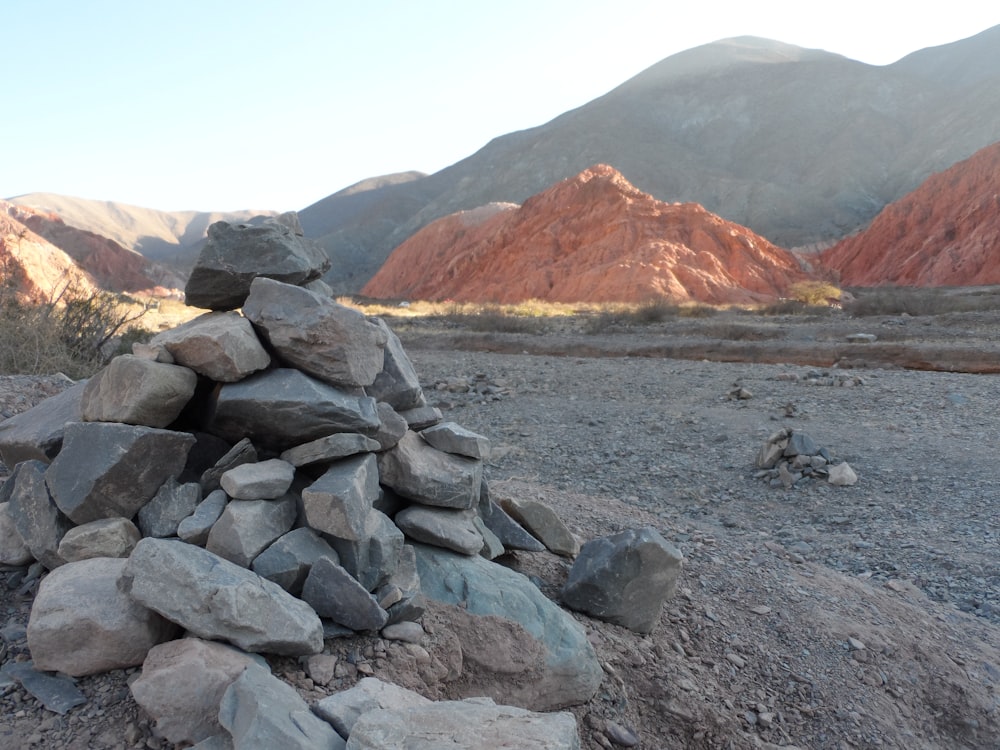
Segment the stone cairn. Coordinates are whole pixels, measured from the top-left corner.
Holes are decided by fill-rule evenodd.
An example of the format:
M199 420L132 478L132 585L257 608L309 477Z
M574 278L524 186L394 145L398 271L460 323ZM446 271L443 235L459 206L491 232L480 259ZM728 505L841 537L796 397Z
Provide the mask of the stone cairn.
M760 448L756 458L756 478L765 480L773 487L788 489L813 481L821 481L837 486L850 486L857 482L857 475L847 462L835 460L826 448L819 446L813 438L806 433L786 427L771 434Z
M320 277L330 266L324 254L302 236L294 214L260 226L215 223L186 289L188 303L211 311L134 348L91 378L0 425L0 459L14 470L0 489L0 566L44 566L26 633L33 662L2 668L28 690L42 678L63 682L49 708L64 712L85 699L66 678L143 665L131 691L169 742L200 747L398 747L423 736L449 737L449 747L580 747L575 721L570 712L538 713L589 701L600 685L602 669L581 625L522 575L491 561L506 551L553 552L576 559L561 597L567 607L646 633L655 628L663 601L673 593L682 558L654 529L644 528L580 544L549 508L529 500L492 501L484 471L490 440L448 421L426 401L413 366L388 324L335 302ZM433 703L419 695L370 677L309 707L293 688L272 675L262 655L321 656L327 640L365 632L419 644L428 599L455 608L463 617L503 617L523 628L523 649L539 658L498 666L506 679L469 685L466 700ZM463 650L483 649L474 639Z

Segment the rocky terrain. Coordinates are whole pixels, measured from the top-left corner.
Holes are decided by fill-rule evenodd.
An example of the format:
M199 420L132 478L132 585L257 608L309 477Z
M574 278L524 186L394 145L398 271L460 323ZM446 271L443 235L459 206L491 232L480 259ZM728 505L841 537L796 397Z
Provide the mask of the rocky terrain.
M480 338L447 326L392 321L419 373L424 390L448 418L492 438L496 449L486 468L496 496L540 499L560 513L581 541L648 524L680 548L686 558L677 595L667 603L654 633L645 636L577 614L605 670L596 698L575 709L583 747L830 748L994 748L1000 735L997 686L1000 681L1000 571L997 566L996 480L982 463L983 449L996 431L992 376L876 367L756 363L755 341L744 341L744 362L716 362L651 356L671 326L606 331L599 347L571 349L587 335L565 320L548 332L495 336L495 352ZM78 679L87 702L63 716L45 711L18 687L4 687L0 735L11 747L164 747L128 693L137 669ZM998 355L991 316L959 318L780 319L772 324L789 339L819 340L818 348L838 346L844 332L906 333L908 346L934 348L950 329L989 358ZM310 702L352 685L365 674L406 683L414 668L397 648L377 637L334 640L335 673L327 679L294 658L273 658L272 668ZM813 478L786 488L758 475L754 457L769 435L784 426L806 434L857 472L857 484L839 488ZM26 657L23 631L34 583L14 571L2 593L4 643L8 660ZM549 553L514 552L503 563L528 574L553 599L567 578L570 561ZM65 382L4 379L4 413L21 410ZM719 342L722 322L716 316L679 325L689 339ZM450 645L432 638L426 645L432 657L445 659ZM448 682L426 686L435 699L449 695ZM434 633L433 612L425 624Z
M838 274L841 283L851 286L904 285L921 286L974 286L1000 283L1000 143L996 143L924 181L917 189L883 209L869 227L822 252L819 257L819 263Z
M615 168L598 164L529 198L523 205L497 204L448 216L422 229L397 248L361 293L376 298L513 303L529 299L557 302L591 302L638 301L666 297L677 302L694 301L710 304L744 304L774 300L788 294L789 287L808 278L793 255L743 227L724 220L696 204L666 204L635 188Z

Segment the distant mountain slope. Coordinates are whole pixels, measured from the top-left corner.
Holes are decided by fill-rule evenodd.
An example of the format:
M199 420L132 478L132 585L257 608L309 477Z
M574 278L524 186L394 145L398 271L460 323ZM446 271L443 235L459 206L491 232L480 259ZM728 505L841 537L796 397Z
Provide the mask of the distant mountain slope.
M82 271L68 255L32 231L6 210L0 210L0 294L13 294L21 300L39 302L52 301L69 285L85 294L94 292L97 287L89 275Z
M899 285L928 286L968 286L1000 284L1000 146L998 142L926 180L914 191L883 209L867 229L833 246L820 255L820 264L838 272L842 284L856 286Z
M792 255L742 227L716 217L697 204L667 204L640 192L613 168L599 164L528 199L523 205L494 204L440 219L423 228L398 247L361 293L371 297L513 303L534 298L554 302L638 302L654 299L716 303L742 303L770 301L786 293L790 285L807 278Z
M317 237L332 255L347 247L358 279L377 269L394 247L434 219L493 202L522 202L529 196L596 163L612 164L640 189L663 201L695 202L788 248L838 239L866 224L888 203L906 194L931 174L1000 139L1000 25L967 40L915 53L890 66L875 67L829 53L748 37L724 40L668 57L600 98L538 127L498 137L475 154L431 176L373 189L362 204L347 205L352 196L332 196L304 210L313 226L323 226Z
M169 212L108 201L92 200L48 193L33 193L9 198L10 202L56 215L67 224L108 238L128 249L138 252L147 258L188 270L196 258L209 226L216 221L243 222L260 215L277 215L275 211L204 212L190 211Z

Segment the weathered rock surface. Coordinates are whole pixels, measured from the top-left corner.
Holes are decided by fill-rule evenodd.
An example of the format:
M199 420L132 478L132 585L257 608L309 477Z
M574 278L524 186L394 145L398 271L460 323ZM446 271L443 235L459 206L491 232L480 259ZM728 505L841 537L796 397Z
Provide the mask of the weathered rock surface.
M295 234L292 229L278 224L252 226L219 221L209 227L207 240L185 287L186 300L189 305L214 310L232 310L241 306L248 295L252 281L260 275L292 284L297 284L319 277L329 268L330 262L323 251L313 243Z
M179 524L186 518L193 514L202 500L202 494L200 484L193 482L181 484L173 477L169 477L161 486L152 499L138 510L137 519L142 536L167 537L177 536Z
M177 526L177 536L186 542L200 546L204 546L207 542L211 529L222 514L229 500L225 492L220 489L212 492L199 503L192 514L182 520Z
M280 451L338 432L358 433L373 436L379 428L379 422L374 399L345 392L293 369L280 368L253 375L239 382L223 385L219 392L210 431L233 443L253 434L255 444Z
M379 442L362 434L350 433L336 433L289 449L283 452L280 457L294 466L299 467L333 462L338 459L365 452L377 451L382 447ZM382 410L377 410L381 417Z
M248 463L257 462L258 454L250 438L244 437L239 440L217 460L215 464L203 472L200 478L203 492L206 496L210 493L221 488L221 476L232 468Z
M147 427L103 422L83 422L67 424L62 449L47 472L46 479L54 501L71 520L78 524L113 516L132 518L154 495L167 478L181 475L189 450L196 440L191 434Z
M221 487L231 498L239 500L260 500L280 498L288 491L294 479L295 467L286 461L279 459L270 459L265 461L243 464L227 471L220 478Z
M430 705L431 701L418 693L375 678L363 678L351 688L326 697L316 703L313 709L316 714L331 724L342 737L350 737L354 726L360 717L367 712L380 709L402 709Z
M251 283L250 294L243 306L243 314L253 323L284 362L323 381L339 387L371 386L383 366L387 335L384 329L368 321L362 313L338 303L329 298L303 288L259 277Z
M634 187L614 168L598 164L529 198L523 205L493 212L462 212L433 221L397 247L361 292L370 297L508 303L537 299L555 302L637 302L656 298L717 304L773 301L795 283L808 278L792 255L746 228L720 218L694 203L672 204L660 201Z
M275 584L204 549L178 541L147 538L140 541L130 556L123 575L123 588L136 601L156 611L199 637L227 641L247 651L294 655L317 653L322 649L322 625L316 613L304 602L292 596Z
M129 520L120 517L95 520L69 529L61 539L58 549L58 555L67 562L71 562L98 557L127 558L142 536L138 528Z
M231 734L235 750L261 750L265 748L281 748L285 750L340 750L345 747L344 741L329 724L311 712L309 707L293 688L270 674L268 670L253 663L226 689L223 695L218 716L220 724Z
M853 286L972 286L1000 284L1000 220L997 197L1000 192L1000 142L977 151L970 157L930 177L909 194L885 207L866 229L841 241L820 255L821 265L838 273L842 284Z
M290 531L280 537L254 559L251 568L259 575L276 583L291 594L298 596L313 564L321 557L326 557L339 565L339 555L313 528L301 527Z
M502 509L544 544L546 548L555 553L569 557L575 556L579 550L579 542L561 519L545 504L526 498L502 498L501 503Z
M378 400L387 404L397 411L403 411L424 405L424 398L418 375L399 338L383 320L376 318L370 321L380 327L387 339L384 349L384 362L382 370L377 374L373 383L366 387L366 392Z
M169 352L175 362L217 382L235 382L255 372L267 368L271 359L256 335L250 321L235 311L207 313L177 327L157 334L148 343L153 346L161 346Z
M173 744L199 742L223 731L218 719L221 701L226 689L251 664L266 665L262 658L250 655L222 643L189 637L166 642L151 648L142 664L142 674L130 684L131 692L137 703L154 719L158 733Z
M207 550L242 567L249 568L256 557L281 536L291 530L297 517L297 498L293 495L288 495L278 500L233 500L227 504L225 509L209 533L206 545Z
M379 493L379 475L375 454L367 453L339 461L326 471L322 477L302 491L302 500L305 516L310 526L319 531L347 541L358 541L364 532L365 522Z
M66 564L53 571L42 581L33 604L28 625L28 643L34 662L39 669L63 672L75 676L87 675L141 664L150 648L176 635L176 626L120 591L118 583L127 561L119 558L94 558Z
M57 455L62 446L65 424L82 421L81 400L86 383L79 383L54 396L47 399L30 409L0 422L0 461L11 469L23 460L41 460L48 463Z
M9 500L7 507L16 530L33 557L50 570L62 565L65 561L58 553L59 544L73 524L59 509L50 494L45 479L47 465L40 460L30 460L17 464L4 487L5 495L9 486Z
M472 698L462 701L443 701L417 707L374 710L361 715L355 724L347 745L348 750L390 750L403 747L421 748L446 747L458 750L480 750L484 748L508 747L529 748L536 750L579 750L580 744L575 717L570 712L538 713L511 706L498 705L486 698Z
M480 461L442 452L427 444L417 433L410 431L391 449L378 455L378 465L381 482L402 496L426 505L456 508L474 508L478 502L483 469Z
M484 480L481 489L481 494L478 512L485 525L505 548L537 552L545 551L545 545L527 531L494 502L490 493L488 483Z
M683 559L682 555L653 528L645 527L590 541L582 546L561 593L561 599L570 608L642 633L651 633L658 623L663 602L674 595Z
M380 607L377 600L344 568L329 558L321 556L312 566L303 586L302 598L321 616L356 631L376 631L386 624L389 614Z
M88 381L82 395L81 406L83 421L112 422L163 428L175 421L194 394L198 378L193 371L185 367L157 362L132 355L122 355L115 358Z
M9 566L16 567L29 564L34 560L31 551L24 542L17 530L13 518L10 513L10 507L9 502L0 502L0 566Z
M413 505L401 511L395 516L394 521L404 534L415 541L421 542L468 555L478 554L484 545L484 537L473 522L476 517L474 511L457 509Z
M357 540L342 539L332 536L327 538L338 554L341 565L369 591L373 590L396 571L404 545L404 535L392 520L378 510L371 509L366 516L363 531Z
M476 459L489 459L491 452L491 444L489 439L484 436L467 429L453 422L448 421L439 423L422 430L419 434L428 444L444 452Z
M543 647L542 656L523 665L523 671L531 674L531 680L507 680L504 688L499 683L471 686L498 700L516 705L531 706L536 710L549 710L585 702L594 695L602 679L602 671L584 630L572 617L543 595L525 576L476 556L469 557L427 546L413 544L423 593L429 598L451 605L461 604L469 615L501 617L517 624ZM497 689L504 689L504 695L490 694ZM526 641L521 650L530 646Z

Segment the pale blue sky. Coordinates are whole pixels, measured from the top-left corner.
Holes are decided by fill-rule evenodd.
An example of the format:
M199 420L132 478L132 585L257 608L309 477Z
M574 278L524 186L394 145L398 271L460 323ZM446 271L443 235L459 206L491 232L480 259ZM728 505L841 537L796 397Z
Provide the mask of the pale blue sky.
M473 0L169 0L0 0L0 61L5 112L0 121L0 198L43 191L169 210L300 209L363 178L407 169L435 172L475 152L493 137L542 124L599 96L670 54L726 37L748 34L837 53L872 64L888 64L915 50L962 39L1000 23L1000 11L990 2L958 0L917 7L911 0L757 1L508 0L492 4Z

